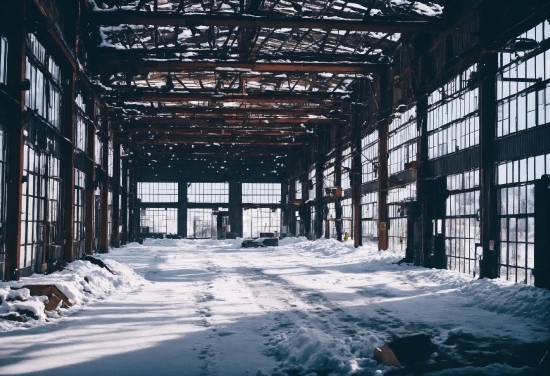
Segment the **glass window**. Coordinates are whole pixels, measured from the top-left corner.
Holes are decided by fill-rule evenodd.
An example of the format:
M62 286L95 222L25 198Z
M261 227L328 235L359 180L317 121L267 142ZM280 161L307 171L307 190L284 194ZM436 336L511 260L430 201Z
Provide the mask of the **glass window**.
M473 78L477 70L477 65L475 64L469 68L439 89L431 93L428 98L428 119L427 123L428 133L428 155L430 159L436 158L471 147L479 143L479 116L478 105L479 91L477 87L472 86Z
M281 203L281 183L242 183L242 203L265 204L277 204Z
M195 203L229 203L229 184L224 182L225 183L188 183L188 187L187 194L188 202Z
M261 233L272 233L276 232L280 234L281 214L281 209L261 208L255 208L253 209L243 209L243 237L259 237Z
M8 45L7 38L4 38L6 37L0 35L0 83L6 84L7 80L7 61Z
M178 183L170 182L138 182L138 197L143 203L150 202L158 202L163 203L178 202Z

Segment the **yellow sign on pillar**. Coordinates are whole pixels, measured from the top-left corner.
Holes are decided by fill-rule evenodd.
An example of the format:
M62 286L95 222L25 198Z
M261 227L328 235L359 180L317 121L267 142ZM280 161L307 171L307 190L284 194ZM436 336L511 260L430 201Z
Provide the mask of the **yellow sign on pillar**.
M386 222L380 222L379 227L380 231L386 231Z

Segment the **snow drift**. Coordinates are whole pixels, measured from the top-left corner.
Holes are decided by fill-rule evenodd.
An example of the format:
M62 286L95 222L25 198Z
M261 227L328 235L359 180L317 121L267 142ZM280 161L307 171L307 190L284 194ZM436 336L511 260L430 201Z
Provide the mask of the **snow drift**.
M24 278L19 281L0 282L0 332L21 327L31 327L63 316L72 314L83 306L98 299L102 299L117 291L130 291L143 284L143 279L130 268L125 265L110 259L104 259L105 264L112 270L114 274L102 268L87 261L79 260L69 264L67 268L60 272L44 275L37 274ZM73 304L71 308L48 312L43 309L48 300L46 296L30 296L30 291L24 285L55 285Z

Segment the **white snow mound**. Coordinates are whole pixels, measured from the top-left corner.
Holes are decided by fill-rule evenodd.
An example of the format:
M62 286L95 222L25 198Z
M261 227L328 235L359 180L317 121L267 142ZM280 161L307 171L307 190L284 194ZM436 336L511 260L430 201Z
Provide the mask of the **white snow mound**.
M29 277L22 278L18 281L0 282L0 331L7 331L23 327L31 327L46 322L54 320L77 311L84 305L88 304L98 299L102 299L116 292L131 291L144 284L143 278L139 276L130 268L125 265L110 259L103 259L104 263L112 270L114 274L102 268L87 261L79 260L70 264L62 271L47 275L35 274ZM48 300L46 296L30 296L30 291L22 286L24 285L55 285L74 305L67 309L61 309L57 311L45 312L44 308Z

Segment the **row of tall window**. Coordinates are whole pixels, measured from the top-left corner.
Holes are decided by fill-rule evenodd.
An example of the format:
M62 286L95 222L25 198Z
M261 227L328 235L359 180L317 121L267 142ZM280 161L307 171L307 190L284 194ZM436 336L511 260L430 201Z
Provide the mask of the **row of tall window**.
M497 182L499 186L498 195L499 203L500 235L500 277L511 281L529 284L534 284L534 259L535 209L535 193L534 180L539 179L545 174L550 174L550 154L501 163L497 167Z
M537 48L529 53L503 52L499 53L499 72L497 76L497 136L500 137L550 122L550 50ZM540 44L550 38L550 21L544 21L518 37L533 40Z
M405 163L406 163L416 160L417 148L416 138L418 134L416 120L416 106L414 106L393 119L389 126L388 143L389 156L388 159L388 170L389 174L394 174L405 169Z
M428 135L428 155L430 159L439 157L479 144L479 113L478 109L479 91L477 87L473 85L475 75L477 71L476 63L439 89L431 93L428 98L428 119L427 123Z
M26 65L25 76L30 82L30 89L26 91L25 102L26 106L37 111L37 114L43 118L56 128L61 129L61 123L60 113L61 103L61 71L59 67L33 34L28 34L27 43L28 52L26 60Z
M229 184L224 182L216 183L204 183L188 183L187 192L187 200L191 203L229 203ZM242 183L242 202L256 204L281 204L281 183ZM144 203L149 202L164 202L169 203L178 202L178 183L172 182L138 182L138 196Z
M377 178L378 149L378 131L376 130L364 137L361 141L361 152L362 174L362 182L365 183L376 180Z
M478 218L479 212L480 187L479 184L479 170L478 169L447 176L446 186L450 193L446 201L445 232L445 249L447 257L447 265L448 269L456 271L474 276L479 274L479 258L481 250L476 248L476 243L480 243L480 227Z

